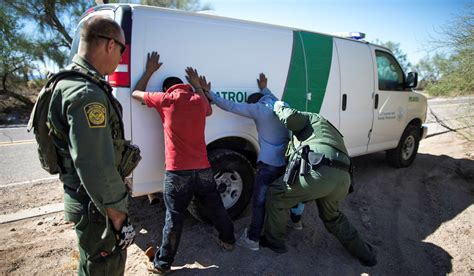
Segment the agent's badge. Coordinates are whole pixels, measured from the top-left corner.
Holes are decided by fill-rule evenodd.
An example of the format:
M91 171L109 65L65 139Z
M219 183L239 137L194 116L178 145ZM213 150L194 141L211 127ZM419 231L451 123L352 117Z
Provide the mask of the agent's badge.
M89 104L84 107L84 109L88 123L90 128L105 128L106 126L106 117L107 111L104 105L100 103L95 102Z

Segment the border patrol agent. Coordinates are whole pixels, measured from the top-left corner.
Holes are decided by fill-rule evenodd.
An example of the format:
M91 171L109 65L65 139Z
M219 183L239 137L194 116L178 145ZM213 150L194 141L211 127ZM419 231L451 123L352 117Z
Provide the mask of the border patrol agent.
M283 253L287 251L285 244L285 227L288 210L297 203L315 200L319 210L319 215L328 231L336 237L348 251L364 265L371 266L376 264L376 256L372 246L359 237L357 230L352 226L344 214L339 211L339 204L348 193L351 183L349 170L350 166L350 159L343 141L343 137L335 127L323 117L315 113L300 112L287 106L285 102L277 101L274 105L274 112L280 120L293 134L289 148L290 160L284 177L277 180L270 187L266 202L267 216L264 228L264 236L260 242L262 246L267 247L278 253Z
M132 243L135 233L128 219L127 193L124 181L124 176L120 174L120 165L124 156L124 148L125 144L120 104L111 95L111 89L102 76L113 73L119 62L126 46L123 32L119 25L110 18L95 16L86 21L81 32L79 51L67 69L81 71L96 81L92 81L77 75L66 76L56 84L51 100L48 120L55 136L54 140L58 155L61 170L60 178L64 185L64 207L66 220L74 223L77 236L80 256L78 275L123 275L126 261L126 247Z

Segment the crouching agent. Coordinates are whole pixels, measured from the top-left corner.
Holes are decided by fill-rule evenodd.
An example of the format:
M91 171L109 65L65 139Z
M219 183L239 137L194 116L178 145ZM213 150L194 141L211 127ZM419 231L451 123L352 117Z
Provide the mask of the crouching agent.
M288 210L297 203L315 200L318 207L320 217L323 221L326 229L338 239L347 250L365 266L372 266L377 263L375 252L371 245L362 239L343 213L339 211L339 204L348 193L351 183L349 170L350 166L350 159L343 141L343 137L335 127L323 117L315 113L300 112L289 107L286 103L279 101L274 104L274 112L281 121L293 134L290 144L290 158L286 174L273 183L269 188L266 204L267 216L264 227L264 236L260 241L260 245L269 248L278 253L283 253L287 251L285 244L285 224Z
M155 254L152 271L159 273L169 272L178 248L188 205L194 196L208 214L219 234L217 243L226 250L232 250L235 242L233 223L228 215L217 190L212 170L208 161L204 134L206 117L212 114L212 109L203 91L197 71L189 66L186 70L187 79L190 84L183 84L179 78L174 77L166 79L163 84L164 93L153 93L144 91L150 78L161 66L157 51L148 55L145 72L138 82L132 94L133 98L142 102L151 108L155 108L162 119L165 145L165 172L163 197L166 208L165 224L163 229L161 245Z

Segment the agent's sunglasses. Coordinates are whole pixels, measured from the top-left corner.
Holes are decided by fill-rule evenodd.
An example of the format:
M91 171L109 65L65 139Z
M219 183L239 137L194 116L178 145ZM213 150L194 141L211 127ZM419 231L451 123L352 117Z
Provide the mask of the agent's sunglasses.
M101 35L97 35L97 37L109 40L112 40L120 46L120 51L121 55L125 52L126 48L126 46L119 41L113 38Z

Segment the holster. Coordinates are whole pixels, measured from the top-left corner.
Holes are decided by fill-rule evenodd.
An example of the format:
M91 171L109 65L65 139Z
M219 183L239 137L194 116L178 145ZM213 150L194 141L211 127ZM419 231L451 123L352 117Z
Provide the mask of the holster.
M142 158L141 156L139 147L135 145L130 143L130 141L125 140L124 147L124 149L119 167L119 171L122 178L128 177L137 166Z
M354 190L353 185L354 187L354 178L353 176L354 168L351 157L350 160L350 164L348 165L345 163L337 160L333 160L326 158L324 154L320 153L310 152L307 154L309 166L314 170L316 170L323 165L329 166L335 168L346 171L348 171L350 175L350 179L351 183L348 192L349 194L353 192Z
M323 165L324 165L324 160L327 159L323 153L319 153L310 151L309 153L308 151L307 157L309 166L314 170L316 170Z
M349 188L348 193L349 194L353 192L354 192L354 187L355 183L353 175L354 175L354 166L352 160L352 158L350 158L350 162L349 169L350 179L351 183Z
M295 180L297 175L300 168L301 157L299 156L295 156L288 164L286 167L285 172L283 179L283 182L291 186Z

